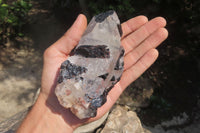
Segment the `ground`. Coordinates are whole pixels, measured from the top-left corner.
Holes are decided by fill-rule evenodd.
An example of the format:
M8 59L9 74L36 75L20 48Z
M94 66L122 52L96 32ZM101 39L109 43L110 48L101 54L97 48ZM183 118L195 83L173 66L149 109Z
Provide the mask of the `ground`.
M21 111L32 104L33 97L40 86L40 83L42 68L43 53L45 49L59 38L67 29L61 28L62 24L54 17L56 16L50 15L49 11L45 9L45 6L42 6L43 2L38 3L33 1L34 7L30 12L30 23L24 27L26 33L26 37L20 38L16 38L15 42L7 42L11 44L6 44L7 47L3 46L0 47L0 106L0 121L2 121L20 111Z

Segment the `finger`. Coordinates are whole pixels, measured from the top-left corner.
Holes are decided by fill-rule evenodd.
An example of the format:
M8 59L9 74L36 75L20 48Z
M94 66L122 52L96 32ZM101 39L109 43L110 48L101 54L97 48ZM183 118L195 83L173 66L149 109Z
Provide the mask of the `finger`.
M129 52L133 49L149 36L151 34L157 30L158 29L165 26L166 25L166 21L165 19L161 17L156 17L158 18L155 18L150 21L134 32L124 38L121 42L125 50L125 54Z
M95 119L99 119L101 117L106 113L107 113L117 100L122 92L120 91L122 90L118 84L116 84L114 88L112 88L112 89L109 93L107 96L106 103L104 104L99 108L98 108L96 117L95 118ZM118 91L116 93L115 89L116 90ZM113 90L115 91L111 91Z
M123 33L122 38L123 38L129 34L133 32L137 29L143 25L148 22L148 18L145 16L139 16L134 18L133 18L123 23L122 23L121 27L122 25L122 29Z
M124 90L129 84L135 80L148 68L154 63L158 56L158 51L156 49L152 49L146 53L138 62L129 69L124 72L122 76L120 81L112 88L108 94L107 98L107 102L101 107L98 109L98 113L97 114L101 116L100 114L104 114L101 112L107 112L117 100Z
M79 41L87 26L87 20L85 16L86 15L80 14L77 18L76 20L68 31L54 44L53 43L53 47L54 47L60 52L64 54L69 54L73 48L77 45Z
M151 35L142 43L137 47L127 54L125 55L124 62L125 62L124 67L125 70L130 67L134 64L148 51L153 48L155 48L160 44L166 39L168 35L168 31L164 28L160 28Z
M124 89L131 83L134 81L142 74L154 63L158 56L158 51L156 49L152 49L150 50L142 57L131 67L123 72L123 74L119 83L121 88ZM116 93L114 92L110 93L112 94L112 95ZM115 91L117 91L116 89Z
M158 56L158 51L155 49L151 49L134 65L123 73L123 74L120 81L112 88L108 94L107 99L107 101L102 107L98 108L97 116L96 119L100 118L104 114L110 109L117 100L124 90L129 84L135 80L148 68L154 63Z

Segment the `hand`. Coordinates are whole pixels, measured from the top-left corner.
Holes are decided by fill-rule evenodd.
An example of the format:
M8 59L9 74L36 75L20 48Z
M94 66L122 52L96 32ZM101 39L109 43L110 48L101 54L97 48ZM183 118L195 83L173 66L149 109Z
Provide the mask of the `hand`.
M107 97L107 102L103 106L98 109L97 116L94 118L80 120L75 116L67 109L63 108L59 103L54 93L56 81L61 63L67 59L70 52L78 43L87 26L87 21L85 15L79 15L78 17L70 29L56 42L47 49L44 54L44 63L42 77L42 89L40 94L42 98L45 103L46 108L50 109L49 118L51 115L52 121L55 121L59 126L60 130L66 128L72 128L72 130L85 123L93 121L98 119L104 115L112 106L116 101L121 94L129 84L136 80L140 75L154 63L158 56L158 52L155 48L168 37L168 31L164 28L166 24L166 20L160 17L155 18L150 21L144 16L139 16L131 19L122 24L122 28L123 34L121 42L125 50L124 65L124 71L120 81L115 85L109 93Z

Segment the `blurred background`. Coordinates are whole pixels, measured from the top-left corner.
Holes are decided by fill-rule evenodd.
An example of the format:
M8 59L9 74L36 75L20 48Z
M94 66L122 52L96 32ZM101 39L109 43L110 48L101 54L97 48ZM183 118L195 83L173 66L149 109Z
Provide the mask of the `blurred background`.
M19 112L32 105L33 100L40 85L40 80L42 68L42 55L45 49L57 40L61 36L62 36L75 20L78 14L82 13L86 15L89 21L95 15L108 10L115 10L122 22L139 15L143 15L147 16L149 20L155 17L160 16L164 17L167 21L166 27L169 32L169 37L158 49L160 54L158 59L150 69L145 72L142 76L128 87L117 102L118 105L127 106L132 110L136 112L141 121L145 126L154 127L165 121L177 121L170 126L160 125L165 130L175 130L184 133L183 129L187 127L196 128L200 131L200 125L193 127L192 126L200 122L200 7L200 1L186 0L0 0L0 122L4 121Z

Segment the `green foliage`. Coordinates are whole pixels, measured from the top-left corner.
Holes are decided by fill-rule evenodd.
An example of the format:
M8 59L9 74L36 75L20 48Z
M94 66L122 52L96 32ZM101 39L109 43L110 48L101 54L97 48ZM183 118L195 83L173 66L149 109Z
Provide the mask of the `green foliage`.
M88 0L88 7L92 16L93 16L102 12L104 12L108 10L115 10L118 14L120 18L131 18L133 15L135 11L135 9L133 5L133 0L105 0L107 1L102 0L96 1L97 0L92 1Z
M51 3L50 4L53 8L58 9L70 9L70 8L74 10L74 7L77 7L75 6L79 4L78 0L52 0L50 1Z
M184 0L186 1L180 0L87 0L87 2L88 8L92 16L93 16L101 12L104 12L108 10L115 10L118 14L121 20L126 20L135 16L143 14L144 15L151 16L153 17L159 15L167 15L167 17L171 18L180 16L189 19L192 17L192 10L191 8L192 4L192 0Z
M18 36L22 36L21 29L23 25L27 22L27 16L28 12L31 8L32 6L29 2L29 0L17 0L10 3L9 3L5 0L0 0L0 44L4 44L8 38L10 38Z

